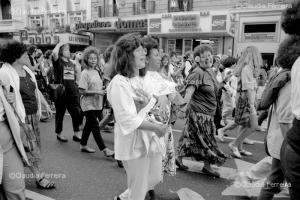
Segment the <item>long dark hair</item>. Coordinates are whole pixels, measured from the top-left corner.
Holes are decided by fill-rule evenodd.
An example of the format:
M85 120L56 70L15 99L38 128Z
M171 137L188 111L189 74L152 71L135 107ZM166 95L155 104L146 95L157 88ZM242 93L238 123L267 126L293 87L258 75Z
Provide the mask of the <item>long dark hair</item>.
M130 78L134 76L133 59L134 59L133 55L133 51L143 44L142 43L141 37L139 33L129 33L119 38L115 45L111 54L110 63L109 62L111 68L113 68L112 73L109 78L113 78L114 75L119 74L126 77Z

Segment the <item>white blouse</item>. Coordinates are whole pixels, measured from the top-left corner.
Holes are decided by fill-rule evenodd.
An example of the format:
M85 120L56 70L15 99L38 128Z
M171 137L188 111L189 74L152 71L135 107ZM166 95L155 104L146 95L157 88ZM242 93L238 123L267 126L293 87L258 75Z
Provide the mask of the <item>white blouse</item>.
M107 89L107 96L108 100L112 106L114 113L116 123L115 124L114 135L115 149L115 158L119 160L128 160L135 159L141 157L146 154L146 149L142 139L141 134L138 134L137 128L141 125L145 118L146 117L142 115L138 115L134 101L135 94L132 88L128 78L120 75L116 75L112 80L109 85Z

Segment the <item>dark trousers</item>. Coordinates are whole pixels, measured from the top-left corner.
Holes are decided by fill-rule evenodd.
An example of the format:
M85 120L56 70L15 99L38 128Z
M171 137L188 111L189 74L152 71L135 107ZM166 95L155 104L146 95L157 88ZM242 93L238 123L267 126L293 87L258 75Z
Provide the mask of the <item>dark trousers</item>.
M281 161L282 169L284 173L284 175L289 187L289 191L291 200L299 200L300 198L300 155L292 149L292 148L285 140L282 145L281 150ZM292 129L287 133L288 135L290 131L295 131L293 130L293 126ZM299 134L299 129L298 132Z
M80 119L81 121L81 110L80 105L78 99L78 97L67 97L60 99L55 102L56 111L55 120L55 133L59 134L62 132L63 128L63 121L66 109L67 109L71 116L72 120L73 130L74 132L78 132L79 130L79 125L81 124Z
M266 182L265 183L260 192L260 194L258 198L258 200L264 200L273 199L274 195L280 192L281 190L280 186L283 185L284 185L284 176L283 172L281 168L281 164L280 160L273 158L272 161L271 172L267 178Z
M79 143L83 146L87 146L87 142L91 132L92 132L95 140L98 146L101 151L105 149L106 147L104 143L103 139L100 132L99 123L98 119L102 117L101 116L102 111L100 110L92 110L88 111L85 111L84 114L86 118L86 121L84 129L83 128L81 143Z
M265 110L261 112L258 118L258 125L261 126L264 120L267 119L268 115L268 110Z

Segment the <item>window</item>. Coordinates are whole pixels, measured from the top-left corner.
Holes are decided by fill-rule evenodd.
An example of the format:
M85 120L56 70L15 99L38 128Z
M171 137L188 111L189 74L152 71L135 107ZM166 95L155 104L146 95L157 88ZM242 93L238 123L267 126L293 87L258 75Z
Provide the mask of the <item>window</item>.
M79 12L70 12L69 15L69 24L71 24L81 21L85 21L86 16L84 15L86 15L85 12L81 11Z
M43 18L40 16L31 16L30 19L30 27L35 28L39 27L43 27L44 25Z
M271 32L276 32L276 25L275 23L273 24L246 24L245 26L244 33L254 33Z
M169 12L176 12L187 11L191 11L192 9L193 0L170 0L168 1L169 7Z
M168 40L168 47L167 45L168 50L167 48L168 53L170 53L174 51L175 51L176 45L175 47L176 41L174 40Z
M242 40L245 42L257 42L261 41L270 42L275 42L277 39L277 30L278 24L276 23L264 23L260 24L244 24L244 28L242 36Z
M56 14L54 15L50 15L49 20L50 27L58 29L60 27L64 25L64 16L63 14L59 15L61 14Z
M194 50L193 49L193 45L192 47L193 43L192 39L185 39L184 42L184 53L190 51Z

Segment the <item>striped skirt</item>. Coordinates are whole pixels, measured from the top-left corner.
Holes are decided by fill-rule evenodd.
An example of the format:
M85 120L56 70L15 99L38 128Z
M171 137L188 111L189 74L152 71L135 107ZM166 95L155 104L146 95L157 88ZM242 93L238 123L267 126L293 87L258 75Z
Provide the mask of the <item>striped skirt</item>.
M184 157L192 157L198 161L206 161L211 164L221 165L225 163L226 159L230 157L229 155L223 153L219 148L216 141L215 137L216 128L214 122L214 116L208 115L202 113L198 113L192 110L193 109L188 109L188 115L187 119L183 133L183 137L180 139L179 144L177 150L177 155Z

